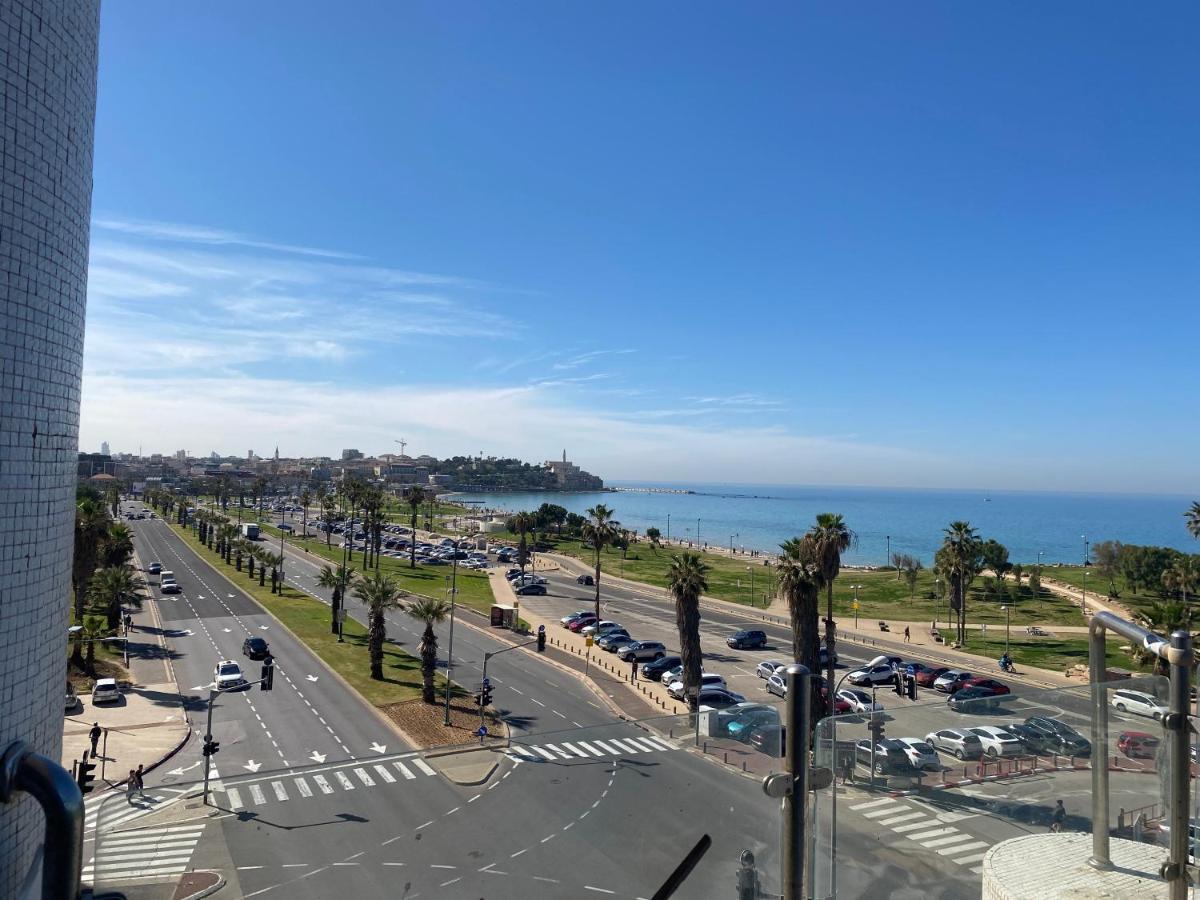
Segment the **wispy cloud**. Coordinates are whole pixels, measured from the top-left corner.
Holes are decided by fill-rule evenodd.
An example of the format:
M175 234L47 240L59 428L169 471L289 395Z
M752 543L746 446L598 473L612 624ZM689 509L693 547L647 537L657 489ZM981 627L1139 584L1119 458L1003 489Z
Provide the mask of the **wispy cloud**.
M690 396L683 400L702 406L717 408L741 407L782 408L784 405L783 401L752 393L739 393L727 395Z
M635 353L636 349L602 349L582 353L556 363L552 367L557 370L567 370L577 368L591 362L600 357L611 355L625 355Z
M92 219L93 227L104 231L121 233L159 240L224 246L235 245L242 247L309 256L343 259L360 259L358 255L329 250L265 241L232 231L204 226L102 217Z

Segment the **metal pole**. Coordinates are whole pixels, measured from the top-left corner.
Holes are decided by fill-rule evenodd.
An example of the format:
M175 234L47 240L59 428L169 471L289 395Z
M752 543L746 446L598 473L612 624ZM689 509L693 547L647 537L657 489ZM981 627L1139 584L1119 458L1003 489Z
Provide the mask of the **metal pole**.
M670 515L668 512L667 516L666 531L666 541L669 547L670 541Z
M487 676L486 672L488 663L493 653L484 653L484 663L482 669L482 683L487 684ZM485 709L484 705L481 701L479 705L480 724L480 728L484 728L484 715ZM482 702L483 687L481 684L481 694L480 699ZM482 744L482 735L481 742Z
M103 731L103 738L101 762L101 780L106 780L105 775L107 756L107 737L109 729L105 728Z
M456 583L452 578L452 586L450 591L451 599L451 609L449 635L447 654L447 669L445 693L445 703L444 726L450 726L450 707L451 683L453 668L452 656L455 613ZM457 566L457 560L455 560L455 570Z
M1170 820L1171 826L1168 863L1164 873L1168 881L1170 900L1184 900L1188 897L1189 879L1187 864L1189 838L1189 813L1187 805L1190 774L1188 709L1190 697L1190 673L1193 657L1190 633L1178 629L1170 635L1170 649L1168 658L1170 663L1169 712L1166 728L1168 734L1170 770Z
M285 538L285 534L281 529L280 534L280 557L279 574L278 589L280 596L282 596L284 580L285 580L284 566L285 562L285 547L284 542Z
M808 794L808 752L811 715L811 675L808 668L796 662L786 668L787 696L785 703L785 717L786 767L792 778L791 789L783 796L782 895L789 900L803 900L806 896L805 850L807 843L805 832Z
M204 754L204 773L203 804L208 806L209 796L209 789L211 762L211 754ZM207 719L205 739L206 746L211 741L212 733L213 700L217 692L210 688L208 702Z

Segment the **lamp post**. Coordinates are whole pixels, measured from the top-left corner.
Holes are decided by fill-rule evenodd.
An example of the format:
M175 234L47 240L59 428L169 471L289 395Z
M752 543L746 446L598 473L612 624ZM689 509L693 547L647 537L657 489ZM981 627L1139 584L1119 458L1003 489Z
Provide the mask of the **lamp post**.
M1089 543L1086 534L1080 536L1082 537L1084 551L1083 558L1083 565L1085 566L1089 565Z
M941 596L941 580L940 576L935 576L935 587L934 620L933 626L935 631L937 630L937 624L938 612Z
M858 592L860 588L865 587L860 584L855 584L851 586L854 591L854 600L853 605L855 616L855 628L858 629L859 619L859 603Z
M892 555L890 549L890 535L886 535L887 547L887 554L886 565L892 565ZM899 567L896 567L896 572L897 580L899 580Z
M696 538L697 550L700 546L700 533L701 535L700 526L700 519L701 518L697 517L696 534Z
M752 608L755 602L755 598L753 586L753 567L747 564L746 569L749 575L750 583L750 604Z
M456 585L456 575L458 562L457 555L458 544L452 566L451 585L449 591L451 598L451 609L449 635L447 653L447 668L445 694L444 726L450 726L450 707L451 683L453 668L453 639L457 590Z
M668 547L670 544L670 524L671 514L668 512L666 522L666 540Z
M740 533L735 533L730 535L730 552L731 558L734 554L734 542L736 538L740 536Z
M1005 655L1009 655L1010 643L1010 614L1011 610L1010 606L1006 604L1000 608L1006 612L1006 636Z
M278 593L282 596L284 580L285 580L285 533L281 528L280 533L280 559L279 572Z
M1038 550L1038 559L1037 566L1038 564L1039 576L1042 563L1042 557L1044 551Z

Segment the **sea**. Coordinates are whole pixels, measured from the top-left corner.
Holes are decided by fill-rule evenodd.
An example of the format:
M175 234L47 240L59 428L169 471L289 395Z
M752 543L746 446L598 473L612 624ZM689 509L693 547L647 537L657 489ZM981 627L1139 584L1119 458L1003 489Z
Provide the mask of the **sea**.
M783 540L805 533L819 512L840 513L857 536L857 546L842 556L845 563L855 565L886 565L890 553L908 553L929 566L950 521L966 520L985 538L993 538L1006 546L1014 563L1042 563L1084 563L1085 545L1107 540L1172 547L1190 553L1200 553L1200 544L1186 532L1184 514L1196 497L1152 495L721 484L612 482L615 491L462 493L453 497L482 507L510 513L552 502L581 515L598 503L609 506L622 526L642 533L652 525L673 540L774 552Z

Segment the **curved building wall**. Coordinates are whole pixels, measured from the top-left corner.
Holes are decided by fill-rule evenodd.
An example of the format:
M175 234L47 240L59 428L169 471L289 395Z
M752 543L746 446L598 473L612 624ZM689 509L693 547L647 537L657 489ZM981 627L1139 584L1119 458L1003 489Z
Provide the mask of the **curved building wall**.
M69 601L80 386L86 299L99 17L99 0L0 0L0 646L0 749L19 738L55 760L61 751L67 610ZM23 794L19 801L0 805L0 897L22 897L37 860L45 823L35 801Z

